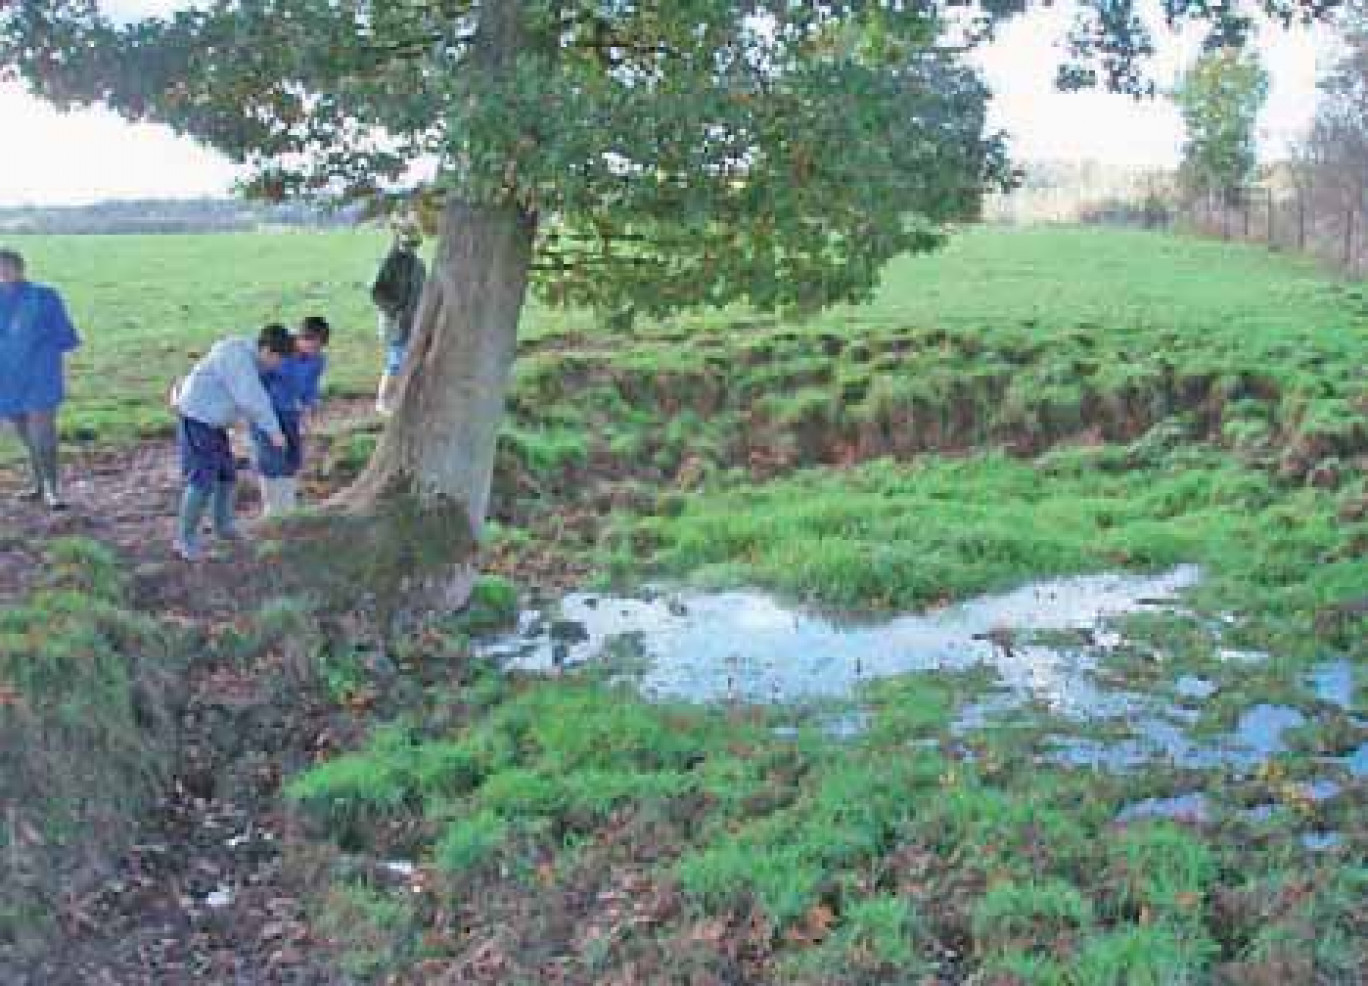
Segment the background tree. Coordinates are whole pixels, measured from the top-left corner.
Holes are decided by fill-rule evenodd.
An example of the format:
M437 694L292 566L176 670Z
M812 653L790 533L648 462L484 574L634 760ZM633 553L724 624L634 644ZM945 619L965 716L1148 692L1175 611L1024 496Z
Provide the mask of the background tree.
M425 192L441 206L441 242L415 330L407 386L370 466L344 500L356 512L404 501L436 513L460 508L476 533L485 514L495 447L522 303L530 283L556 302L653 313L737 302L763 309L806 309L869 297L888 258L939 245L947 222L975 217L983 192L1009 178L1001 141L985 130L986 89L962 58L1028 0L823 0L217 0L169 17L119 26L101 14L97 0L12 0L0 13L0 63L56 105L106 103L133 119L161 120L252 166L251 192L267 197L376 195L402 186L415 159L433 159L438 173ZM1065 82L1140 91L1151 39L1131 0L1084 0ZM1221 37L1240 35L1248 20L1215 0L1165 0L1168 19L1205 18ZM1318 16L1324 0L1264 0L1262 8L1286 20Z
M1297 156L1304 187L1300 190L1311 202L1314 211L1347 217L1361 211L1368 202L1368 0L1350 0L1341 11L1336 23L1340 32L1341 52L1331 71L1322 79L1314 120Z
M1179 176L1184 191L1193 198L1215 195L1232 204L1238 203L1242 187L1253 173L1257 162L1256 127L1258 116L1268 95L1268 77L1255 52L1229 47L1205 52L1183 76L1173 95L1182 115L1187 133Z

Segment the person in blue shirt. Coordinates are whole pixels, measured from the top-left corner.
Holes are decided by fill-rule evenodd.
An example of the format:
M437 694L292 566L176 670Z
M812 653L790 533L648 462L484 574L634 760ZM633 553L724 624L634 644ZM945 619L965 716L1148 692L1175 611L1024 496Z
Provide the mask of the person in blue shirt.
M264 432L254 427L252 434L255 459L260 478L263 517L268 517L294 509L298 500L298 474L303 465L304 439L317 412L327 361L324 351L330 339L330 326L322 316L310 316L304 319L295 338L295 352L277 367L262 373L261 382L269 395L286 440L284 447L273 446Z
M303 319L296 338L296 353L288 365L296 380L303 412L303 430L307 434L316 415L321 398L321 391L328 363L325 351L329 344L331 332L329 323L323 316L311 315Z
M35 487L28 498L44 502L52 510L64 509L59 482L57 412L65 397L64 356L79 346L81 341L71 322L61 298L53 288L27 281L24 257L13 250L0 250L0 417L10 422L28 453Z

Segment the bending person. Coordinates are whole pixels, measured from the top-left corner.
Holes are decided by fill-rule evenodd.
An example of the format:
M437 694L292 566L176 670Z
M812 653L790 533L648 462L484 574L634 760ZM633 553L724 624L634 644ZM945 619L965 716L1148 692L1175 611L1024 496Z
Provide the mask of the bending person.
M417 250L423 239L417 221L410 219L399 219L393 224L394 242L383 262L372 288L372 298L379 311L379 334L385 346L385 362L377 393L376 411L383 416L389 416L394 410L394 392L403 367L426 276L426 270Z
M10 421L28 454L34 483L29 499L45 502L51 510L64 509L59 480L57 412L65 396L64 356L81 344L58 293L53 288L27 281L24 257L11 250L0 250L0 416Z
M261 377L277 370L295 350L295 340L284 326L273 324L264 327L256 340L232 338L219 341L175 389L172 400L179 416L177 438L185 483L174 550L185 561L196 562L203 558L199 531L206 509L211 509L215 533L222 541L239 539L235 516L236 463L227 428L244 418L265 434L269 446L284 450L288 443Z

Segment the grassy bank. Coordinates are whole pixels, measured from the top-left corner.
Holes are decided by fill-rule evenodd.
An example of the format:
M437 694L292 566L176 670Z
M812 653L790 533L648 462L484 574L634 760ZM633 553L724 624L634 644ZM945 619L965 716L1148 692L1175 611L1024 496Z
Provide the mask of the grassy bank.
M119 560L100 543L66 538L49 544L44 561L45 575L27 598L0 613L0 804L4 811L0 842L5 877L0 882L0 955L22 953L50 935L62 904L108 875L144 813L166 783L175 741L176 672L180 663L173 634L151 617L132 610Z

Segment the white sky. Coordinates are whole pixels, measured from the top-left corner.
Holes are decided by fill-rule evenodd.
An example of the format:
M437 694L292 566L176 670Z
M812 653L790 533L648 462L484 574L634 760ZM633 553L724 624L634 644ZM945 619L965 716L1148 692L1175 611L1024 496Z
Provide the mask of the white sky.
M1053 87L1055 72L1063 56L1062 41L1071 19L1067 5L1033 12L1006 26L997 41L978 58L994 96L990 109L990 123L1013 134L1013 153L1022 160L1086 159L1149 167L1174 166L1179 159L1183 135L1182 121L1172 101L1161 98L1143 101L1104 92L1059 93ZM1260 33L1258 47L1272 84L1259 124L1261 157L1279 159L1308 126L1315 106L1318 54L1324 68L1334 53L1334 32L1328 28L1283 30L1269 25ZM1180 35L1157 30L1158 52L1151 71L1161 90L1173 86L1183 70L1200 54L1202 31L1191 27Z
M224 194L235 176L234 167L217 153L161 127L128 124L111 112L98 110L60 114L12 85L0 84L0 132L8 136L0 161L0 205L78 203L110 198L183 197ZM1064 94L1053 91L1054 74L1062 53L1055 46L1067 27L1068 11L1058 8L1034 12L1009 26L980 60L993 93L991 123L1013 134L1013 152L1020 161L1081 159L1156 168L1177 163L1182 137L1181 121L1167 100L1141 101L1097 92ZM1329 51L1331 32L1266 30L1259 45L1272 78L1271 94L1259 126L1263 156L1278 158L1308 124L1314 103L1318 51ZM1161 85L1170 85L1198 50L1200 34L1192 30L1181 37L1164 36L1156 75ZM183 0L104 0L104 9L121 17L161 13L191 5Z

